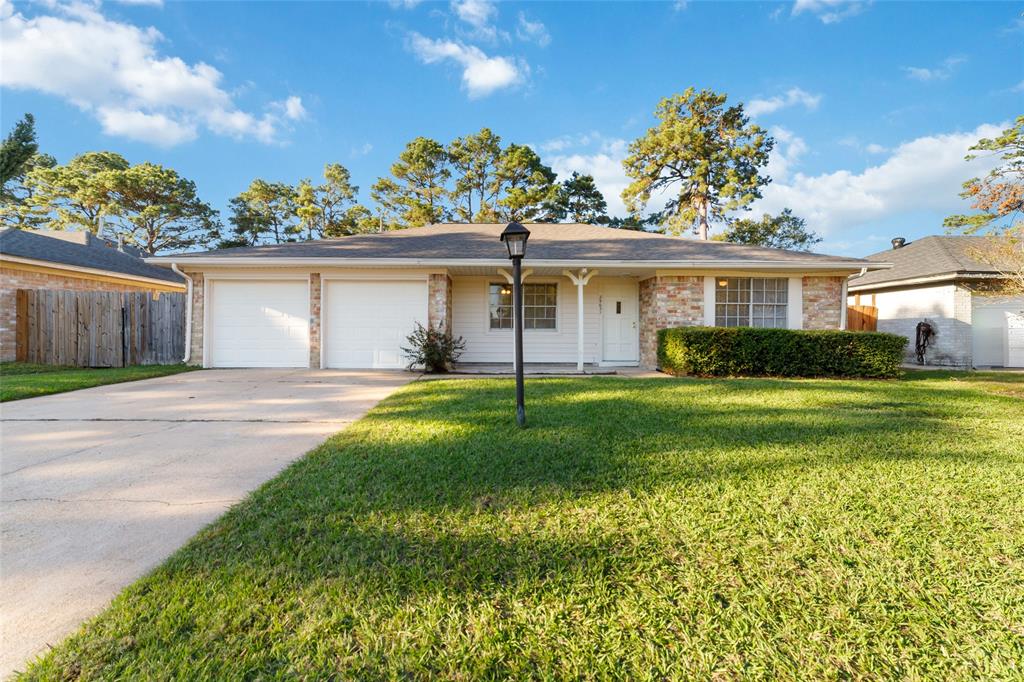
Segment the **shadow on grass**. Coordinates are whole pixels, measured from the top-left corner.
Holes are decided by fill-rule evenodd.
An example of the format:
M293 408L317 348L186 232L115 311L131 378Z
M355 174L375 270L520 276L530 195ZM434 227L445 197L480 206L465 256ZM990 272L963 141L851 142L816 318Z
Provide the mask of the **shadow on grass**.
M800 581L817 549L786 524L809 523L819 535L838 531L840 553L828 581L862 569L857 565L908 559L870 535L882 524L918 521L871 517L858 500L834 512L863 523L830 531L828 515L813 506L761 515L800 485L826 499L847 479L854 488L860 475L884 485L890 475L927 488L918 471L1017 463L1024 455L1007 452L1006 431L993 433L991 420L1009 422L1005 399L968 388L929 392L917 382L603 379L530 381L527 430L514 428L511 380L418 383L386 400L359 423L337 435L205 530L154 574L131 587L88 629L49 657L39 670L95 669L107 677L142 672L155 676L341 675L345 677L430 676L501 677L547 673L572 676L572 659L624 675L669 674L680 655L693 655L689 672L706 677L721 667L741 675L743 664L727 662L730 649L765 658L762 669L784 674L794 656L770 654L754 642L787 637L786 618L813 622L795 635L802 642L815 631L814 618L833 618L838 605L757 612L743 570L770 577L780 572ZM807 642L807 661L821 661L868 635L841 632L832 640ZM628 604L635 603L654 640L634 636ZM934 639L901 634L917 656L937 649ZM660 651L651 641L685 632L690 646ZM762 535L769 539L747 558L732 546ZM898 673L907 669L850 665L846 672ZM956 609L932 604L926 618L939 622ZM855 549L865 535L872 554L859 558ZM900 620L903 597L893 596L893 619ZM864 615L867 633L885 630ZM546 620L528 614L549 609Z

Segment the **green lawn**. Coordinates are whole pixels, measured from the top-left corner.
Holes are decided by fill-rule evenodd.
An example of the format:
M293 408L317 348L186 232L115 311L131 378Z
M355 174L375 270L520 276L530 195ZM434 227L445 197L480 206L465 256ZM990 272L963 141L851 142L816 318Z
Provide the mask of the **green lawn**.
M0 364L0 402L16 400L70 391L102 385L164 376L194 369L181 364L167 365L134 366L122 368L99 368L95 369L28 364L24 363L9 362Z
M405 388L252 495L29 670L29 679L490 679L555 678L678 679L1022 679L1024 670L1024 375L916 373L901 381L623 379L611 377L527 381L529 430L513 428L513 384L507 380L420 381Z

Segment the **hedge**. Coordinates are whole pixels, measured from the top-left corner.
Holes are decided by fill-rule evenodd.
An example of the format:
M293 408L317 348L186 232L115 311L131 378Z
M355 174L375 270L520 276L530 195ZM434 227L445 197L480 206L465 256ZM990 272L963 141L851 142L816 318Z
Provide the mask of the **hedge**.
M683 327L660 330L658 334L658 358L660 370L675 375L720 376L842 377L887 378L900 376L907 338L886 333L825 330L804 330L704 327Z

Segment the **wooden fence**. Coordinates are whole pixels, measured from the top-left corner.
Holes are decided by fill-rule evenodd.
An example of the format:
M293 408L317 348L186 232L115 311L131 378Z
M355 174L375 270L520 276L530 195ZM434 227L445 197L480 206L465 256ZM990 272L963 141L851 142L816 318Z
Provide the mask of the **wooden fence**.
M185 346L185 294L179 293L70 291L60 290L29 290L19 289L16 294L17 317L16 328L16 356L19 361L42 364L88 367L120 367L134 365L167 364L181 362Z
M873 306L859 305L850 305L847 311L847 329L853 331L876 331L877 323L877 307Z

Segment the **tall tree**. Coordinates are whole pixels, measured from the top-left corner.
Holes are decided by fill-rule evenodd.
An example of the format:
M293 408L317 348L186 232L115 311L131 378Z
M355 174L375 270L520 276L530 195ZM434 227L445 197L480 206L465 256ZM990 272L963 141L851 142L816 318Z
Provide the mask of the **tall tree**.
M606 223L610 220L607 215L607 202L597 187L592 175L584 175L574 171L571 176L558 185L553 199L548 203L546 219L553 222L561 222L567 219L571 222L589 224Z
M0 196L0 225L22 229L28 229L44 227L50 222L51 216L47 207L34 199L38 189L26 181L34 169L51 169L57 165L56 159L48 154L36 153L22 168L21 173L5 185Z
M639 213L650 202L652 194L664 192L672 195L665 204L662 213L668 231L677 235L692 227L702 239L708 239L710 222L724 220L726 212L745 208L761 195L761 188L771 180L758 171L766 165L774 142L760 126L750 124L741 104L726 107L727 95L689 88L683 94L662 99L655 113L660 122L631 144L623 166L632 182L623 192L622 197L632 213Z
M232 212L229 220L233 226L234 236L220 246L249 245L294 241L301 229L296 219L296 188L285 183L271 182L256 178L247 189L229 202Z
M493 194L498 197L495 213L501 222L528 222L535 221L553 197L556 190L556 175L550 168L542 163L540 158L530 147L523 145L511 144L500 154L495 170Z
M351 177L347 168L337 163L326 165L324 169L324 183L314 186L308 178L300 181L296 195L296 212L307 239L315 239L341 236L352 233L352 220L348 213L356 204L358 188L351 183Z
M51 215L47 225L54 229L86 229L98 235L103 227L102 215L116 212L109 190L112 179L129 168L129 163L119 154L112 152L87 152L73 158L66 164L49 167L42 165L33 168L26 177L25 184L31 195L27 202L34 210Z
M124 171L108 174L107 191L111 199L112 212L116 217L113 232L139 247L145 253L151 255L161 251L176 251L185 250L197 245L205 246L220 232L217 212L198 198L194 182L180 176L175 170L147 162L132 166Z
M947 228L969 234L980 234L988 236L970 255L991 266L1003 275L1003 293L1024 294L1024 116L1018 116L1013 127L1003 131L997 138L983 138L970 148L965 160L970 161L982 156L999 157L1000 163L983 178L975 177L965 182L960 196L972 202L970 207L978 212L969 215L960 214L947 217L944 222Z
M385 214L388 228L415 227L443 221L447 214L445 199L447 195L446 183L451 176L447 153L441 144L429 138L419 137L409 143L391 167L391 178L380 178L371 188L371 196Z
M34 125L34 118L31 113L26 113L0 145L0 190L6 198L8 191L8 183L24 174L26 166L38 151L38 145Z
M731 221L720 235L716 235L715 239L728 242L802 251L808 251L816 244L822 241L821 237L807 228L804 220L796 216L787 207L777 216L765 214L759 219L742 218Z
M500 137L487 128L482 128L479 132L454 140L448 147L448 157L455 172L454 188L451 194L456 215L461 222L492 222L498 220L497 197L500 187L495 179L502 154Z

